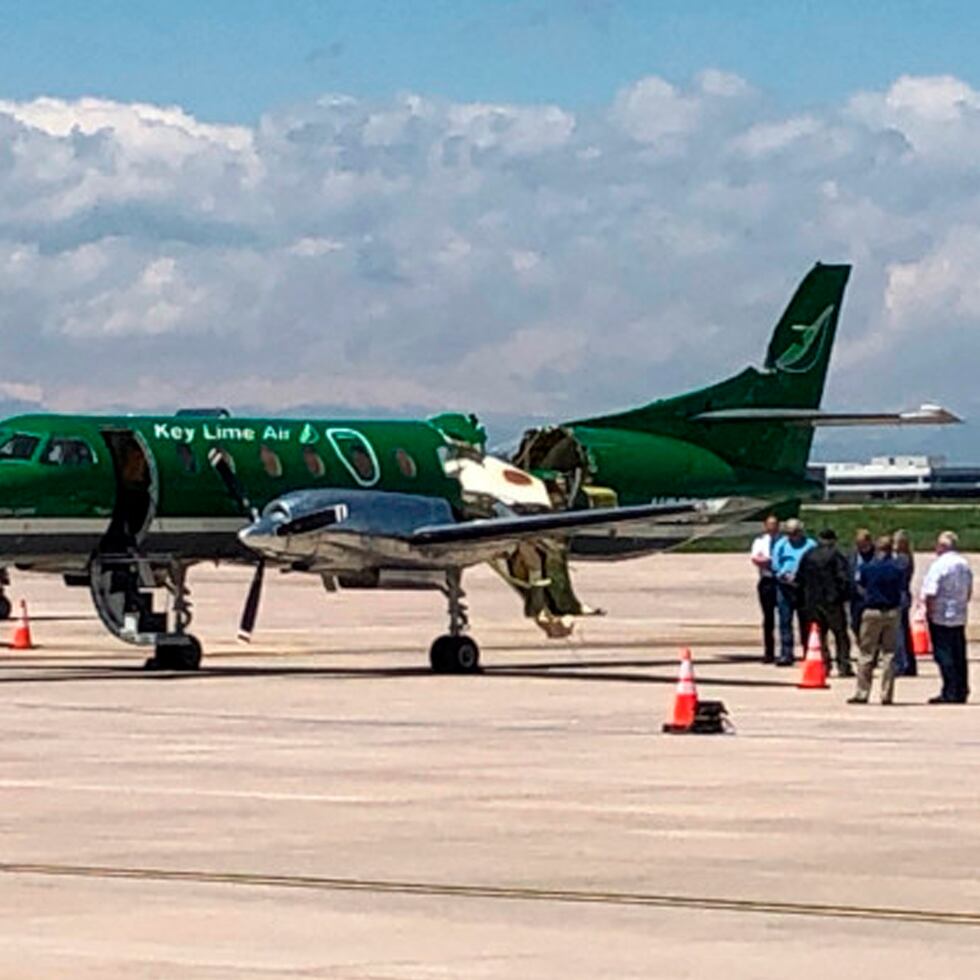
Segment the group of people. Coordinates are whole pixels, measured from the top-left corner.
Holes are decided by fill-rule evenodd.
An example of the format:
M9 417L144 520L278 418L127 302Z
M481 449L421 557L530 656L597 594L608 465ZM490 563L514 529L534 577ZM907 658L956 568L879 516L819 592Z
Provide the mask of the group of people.
M828 675L833 667L829 641L832 636L838 676L856 678L856 691L848 703L868 703L875 667L881 665L881 704L893 703L895 676L917 674L910 622L913 599L914 559L908 534L904 530L874 538L866 528L856 531L853 551L847 556L839 550L836 532L828 528L812 539L799 519L789 519L781 526L777 516L766 517L763 532L752 544L751 560L759 572L758 595L763 614L764 662L790 667L795 661L794 619L798 628L801 647L806 644L810 627L818 626L822 655ZM966 648L967 607L972 595L972 570L959 551L956 533L944 530L936 540L936 558L927 571L919 595L927 618L933 653L942 677L942 690L930 703L965 703L969 694ZM850 628L859 650L856 672L852 663ZM779 652L775 635L778 620Z

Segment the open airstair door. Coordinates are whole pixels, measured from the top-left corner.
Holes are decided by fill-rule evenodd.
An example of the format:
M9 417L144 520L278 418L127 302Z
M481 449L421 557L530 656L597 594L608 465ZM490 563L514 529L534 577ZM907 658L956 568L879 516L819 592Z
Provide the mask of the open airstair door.
M149 451L141 437L132 430L124 429L103 430L102 435L112 459L115 473L116 493L111 520L99 550L106 553L124 553L139 547L155 514L157 498L157 484L155 467Z
M156 511L158 492L157 474L153 459L141 436L131 429L105 429L102 435L113 462L116 487L114 506L108 527L90 564L90 583L94 605L105 626L120 639L133 644L156 647L156 653L147 665L179 669L195 669L200 659L200 649L196 640L183 632L190 618L186 607L183 568L163 555L151 556L144 552L143 545ZM166 611L160 612L154 610L154 590L167 587L174 597L172 626Z

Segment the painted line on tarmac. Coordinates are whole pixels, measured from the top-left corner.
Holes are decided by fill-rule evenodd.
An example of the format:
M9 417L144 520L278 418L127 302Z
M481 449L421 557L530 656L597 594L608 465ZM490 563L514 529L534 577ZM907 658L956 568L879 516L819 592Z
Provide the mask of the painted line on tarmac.
M877 920L980 927L980 913L892 907L789 902L651 893L521 887L392 880L130 867L12 862L1 862L0 875L33 876L226 885L250 888L273 888L327 892L334 891L458 898L684 909L720 912L741 912L821 918Z

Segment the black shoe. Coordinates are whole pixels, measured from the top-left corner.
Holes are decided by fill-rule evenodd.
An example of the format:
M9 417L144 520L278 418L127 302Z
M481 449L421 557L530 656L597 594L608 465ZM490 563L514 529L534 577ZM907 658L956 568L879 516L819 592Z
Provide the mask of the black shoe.
M850 666L839 668L838 673L839 678L852 678L855 676L855 672Z
M762 659L762 663L767 664L771 664L775 662L774 656L764 656Z
M946 698L940 695L930 698L927 703L930 704L942 704L953 703Z
M868 699L857 696L852 696L854 697L849 698L846 703L851 704L868 704Z
M794 665L795 661L792 659L779 658L775 660L775 666L780 667L790 667Z

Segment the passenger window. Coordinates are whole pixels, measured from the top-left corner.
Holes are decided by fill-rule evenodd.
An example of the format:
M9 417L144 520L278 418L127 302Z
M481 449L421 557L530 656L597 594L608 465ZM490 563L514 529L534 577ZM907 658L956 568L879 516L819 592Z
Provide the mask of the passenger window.
M278 455L270 448L264 444L260 447L260 459L263 467L267 475L273 478L277 478L281 477L283 473L283 469L281 461Z
M0 459L31 460L40 441L38 437L22 434L13 434L0 445Z
M400 448L395 451L395 460L399 470L403 476L409 479L414 479L417 475L417 465L414 459L406 450Z
M354 478L357 483L365 487L374 485L379 480L380 470L376 456L368 440L360 433L353 429L328 429L326 435L341 461Z
M358 476L365 481L372 481L375 477L373 462L367 452L361 446L354 446L350 448L349 455L350 460Z
M191 447L186 443L178 443L175 448L177 458L185 473L190 474L194 474L198 472L198 466L196 457Z
M324 462L317 452L310 446L308 445L303 447L303 454L304 462L308 471L313 477L319 478L325 475L325 466Z
M49 465L59 465L74 466L91 465L94 461L92 452L88 444L81 440L52 438L46 446L41 458L42 462Z

